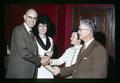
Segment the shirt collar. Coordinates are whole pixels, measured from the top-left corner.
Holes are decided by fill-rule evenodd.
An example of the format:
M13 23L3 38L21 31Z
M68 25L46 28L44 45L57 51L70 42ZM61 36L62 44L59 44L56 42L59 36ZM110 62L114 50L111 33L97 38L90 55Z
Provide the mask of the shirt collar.
M83 46L82 45L81 43L80 45L73 46L76 48L74 49L78 49Z
M28 27L29 26L25 23L24 22L25 28L26 28L29 33L32 29Z
M92 39L85 43L84 46L85 44L85 50L87 48L94 39L93 37Z

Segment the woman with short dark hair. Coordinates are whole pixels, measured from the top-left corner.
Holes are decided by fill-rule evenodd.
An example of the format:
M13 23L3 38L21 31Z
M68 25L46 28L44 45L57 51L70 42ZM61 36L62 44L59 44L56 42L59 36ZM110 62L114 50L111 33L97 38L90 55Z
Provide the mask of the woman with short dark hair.
M53 40L50 36L49 37L47 33L49 27L50 29L50 22L51 24L49 17L45 15L40 15L42 16L38 16L38 17L35 28L33 30L34 34L36 37L37 44L39 57L43 58L41 57L49 55L49 57L51 57L53 52ZM47 78L51 79L54 78L53 74L49 71L47 70L45 66L40 66L42 67L38 68L38 72L37 76L38 80L40 78L44 79ZM49 66L48 64L47 66Z

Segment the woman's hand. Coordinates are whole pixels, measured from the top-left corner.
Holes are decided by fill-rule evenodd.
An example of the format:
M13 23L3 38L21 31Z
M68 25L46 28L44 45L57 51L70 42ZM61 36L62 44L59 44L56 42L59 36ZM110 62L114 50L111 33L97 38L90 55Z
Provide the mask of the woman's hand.
M46 53L46 54L48 57L52 57L53 53L53 51L49 52Z

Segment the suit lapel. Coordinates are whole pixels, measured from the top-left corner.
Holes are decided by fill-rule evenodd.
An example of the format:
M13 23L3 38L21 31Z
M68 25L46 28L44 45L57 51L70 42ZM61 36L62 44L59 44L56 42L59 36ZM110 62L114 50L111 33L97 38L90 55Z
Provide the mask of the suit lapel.
M95 40L93 40L90 44L82 53L81 55L79 51L79 53L78 57L77 62L81 62L82 59L87 59L89 57L90 53L90 51L91 53L93 49L91 49L95 47Z

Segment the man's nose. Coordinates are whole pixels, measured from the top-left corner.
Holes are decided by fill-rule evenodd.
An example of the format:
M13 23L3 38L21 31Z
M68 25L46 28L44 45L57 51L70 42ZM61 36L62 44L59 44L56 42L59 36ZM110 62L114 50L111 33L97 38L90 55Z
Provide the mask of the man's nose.
M33 18L31 18L31 21L34 22L36 20Z

